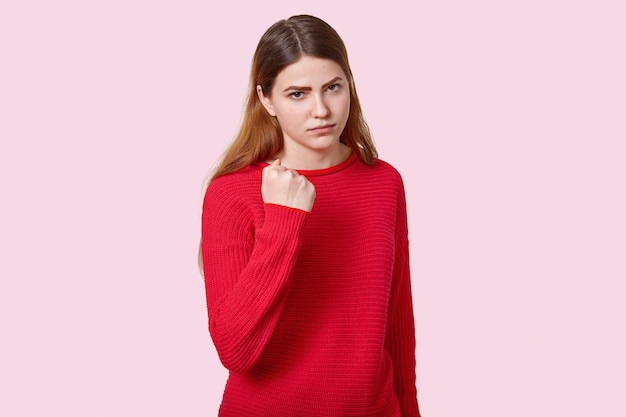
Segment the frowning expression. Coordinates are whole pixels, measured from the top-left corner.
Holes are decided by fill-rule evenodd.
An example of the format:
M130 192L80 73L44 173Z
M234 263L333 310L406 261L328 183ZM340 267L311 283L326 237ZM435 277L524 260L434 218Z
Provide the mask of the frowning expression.
M296 62L284 68L276 77L269 96L264 96L259 85L257 89L258 96L269 114L276 117L282 129L284 140L284 151L288 153L298 153L301 157L311 153L328 154L337 151L340 145L339 140L347 121L350 108L350 98L349 85L346 75L338 64L332 60L305 56Z

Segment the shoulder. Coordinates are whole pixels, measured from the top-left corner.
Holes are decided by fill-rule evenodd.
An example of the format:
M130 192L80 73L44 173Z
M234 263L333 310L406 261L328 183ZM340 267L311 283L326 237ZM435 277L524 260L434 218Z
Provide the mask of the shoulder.
M389 163L381 159L377 158L372 166L374 168L384 172L388 172L389 174L398 178L401 179L401 176L398 170L393 166Z
M391 164L381 159L376 158L372 164L367 164L360 160L354 164L350 172L349 180L354 189L364 190L369 195L378 200L387 202L390 204L396 204L405 200L405 189L403 179L399 171Z
M381 159L377 158L372 165L368 165L361 163L365 170L371 174L373 182L384 183L391 186L396 186L403 190L403 180L399 171L391 164Z
M241 169L232 173L222 175L212 180L207 187L207 192L228 193L226 194L245 192L251 188L255 187L260 184L261 178L261 170L257 165L253 165Z
M261 171L259 167L255 165L243 168L235 172L223 175L213 180L209 183L204 196L204 206L205 210L209 208L228 210L240 206L248 206L253 201L261 198L260 192L261 176Z

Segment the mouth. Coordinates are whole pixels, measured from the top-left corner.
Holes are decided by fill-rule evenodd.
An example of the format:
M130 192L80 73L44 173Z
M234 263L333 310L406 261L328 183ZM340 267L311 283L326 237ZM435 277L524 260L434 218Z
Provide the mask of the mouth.
M330 131L334 128L335 124L325 124L323 125L308 129L310 132L317 133L322 133Z

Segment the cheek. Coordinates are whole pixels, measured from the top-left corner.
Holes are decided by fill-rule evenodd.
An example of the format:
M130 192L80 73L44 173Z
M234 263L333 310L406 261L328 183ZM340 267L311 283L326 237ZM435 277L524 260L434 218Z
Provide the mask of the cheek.
M282 113L287 122L300 122L298 121L306 116L306 110L305 106L300 106L296 104L292 104L284 107Z
M339 104L338 102L338 112L345 115L346 119L348 115L350 110L350 97L351 96L347 95L344 97L342 97L342 101L341 99Z
M285 106L281 106L279 110L276 113L278 121L283 127L295 127L300 124L306 117L305 112L302 110L302 106L290 105Z

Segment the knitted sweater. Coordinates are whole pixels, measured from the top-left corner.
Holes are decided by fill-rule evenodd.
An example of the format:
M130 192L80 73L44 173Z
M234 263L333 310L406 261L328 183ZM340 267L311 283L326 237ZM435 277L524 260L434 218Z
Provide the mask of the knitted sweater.
M229 373L219 415L223 417L281 417L285 416L318 417L350 416L419 417L415 381L415 337L409 271L406 207L402 179L394 168L379 159L371 166L362 163L354 153L345 162L327 169L300 171L316 186L316 198L311 212L263 202L260 191L262 169L268 164L260 163L220 177L211 182L205 196L202 220L202 250L210 333L220 358Z

